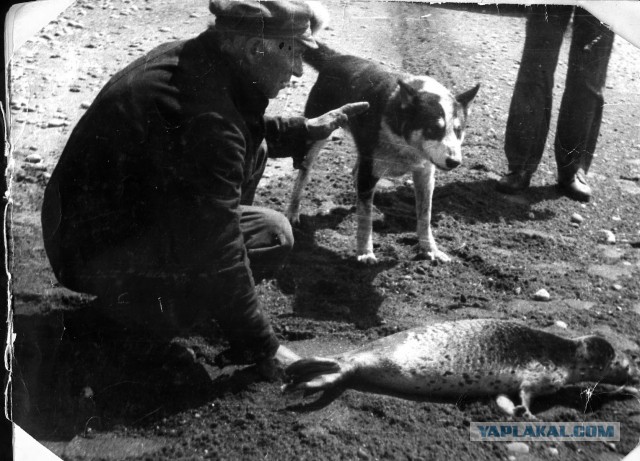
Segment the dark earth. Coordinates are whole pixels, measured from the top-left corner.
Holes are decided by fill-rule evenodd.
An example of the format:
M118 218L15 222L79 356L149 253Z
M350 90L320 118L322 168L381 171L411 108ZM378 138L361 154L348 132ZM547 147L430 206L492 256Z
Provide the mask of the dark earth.
M599 332L638 362L640 355L640 169L640 50L617 36L610 65L602 130L590 178L595 198L585 205L560 196L555 188L555 163L551 148L555 124L553 120L546 154L529 190L519 197L496 193L494 184L506 167L503 144L507 113L524 39L522 8L475 5L326 1L332 15L331 27L320 35L330 46L379 61L394 69L433 76L457 93L482 83L472 108L461 168L438 175L434 198L433 230L441 248L453 258L447 265L417 259L413 191L408 177L382 180L375 199L374 243L380 263L367 267L355 261L355 198L350 173L356 153L348 133L335 132L320 158L303 201L302 221L288 266L275 278L258 284L262 302L282 342L302 355L326 355L354 348L374 339L437 320L490 317L512 319L568 337ZM470 442L470 421L509 421L492 400L414 401L353 391L321 398L281 394L280 383L260 380L253 367L218 369L209 363L225 346L213 325L203 325L188 338L176 339L176 344L190 346L196 355L167 361L164 348L138 330L111 324L94 316L94 299L58 287L45 257L38 214L44 187L73 126L107 79L120 68L162 42L195 36L210 20L206 0L80 0L16 51L10 70L12 160L10 164L10 261L17 357L14 367L14 420L58 456L68 460L111 459L297 459L620 460L633 449L640 439L640 404L636 398L611 394L606 386L596 386L592 396L578 385L534 402L532 410L543 421L620 421L620 442L531 442L520 444ZM257 197L258 204L284 212L294 177L290 158L272 163ZM309 69L269 106L272 113L299 114L316 75ZM568 49L564 46L557 75L555 102L561 97ZM536 301L533 294L544 288L550 293L549 301ZM584 217L581 223L571 222L574 212Z

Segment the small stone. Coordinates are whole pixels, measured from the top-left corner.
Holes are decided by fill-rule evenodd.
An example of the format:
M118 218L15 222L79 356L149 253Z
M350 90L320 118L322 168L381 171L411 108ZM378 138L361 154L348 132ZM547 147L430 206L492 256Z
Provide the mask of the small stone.
M549 292L545 289L544 288L539 290L533 295L533 299L539 301L548 301L550 300L550 296Z
M529 449L528 445L522 442L512 442L507 444L507 449L510 453L525 454L529 453Z
M25 159L26 162L34 164L39 163L42 161L42 157L40 155L36 154L29 154Z
M614 290L617 291L621 291L623 289L622 285L618 284L614 284L610 287Z
M158 29L160 30L158 31L163 32L171 32L171 29L167 27L162 27Z
M548 451L550 455L554 456L558 456L559 454L559 450L555 447L549 447Z
M516 295L520 295L522 291L522 288L520 287L516 287L514 291Z
M90 107L90 103L88 102L82 102L80 105L81 108L84 109L88 109Z
M600 241L601 241L608 244L615 244L616 240L616 238L613 232L609 230L604 229L599 232L599 237Z
M66 120L57 119L53 119L49 121L46 126L49 127L60 127L68 125L68 122L64 121Z
M567 329L568 327L567 323L563 321L557 320L555 323L556 326L563 329Z
M581 223L585 220L584 219L581 215L577 213L573 213L571 216L571 222L580 224Z
M499 395L496 399L496 403L502 412L503 411L506 415L513 416L515 413L515 405L511 399L504 395Z
M377 188L380 190L385 190L390 189L394 187L394 183L390 180L385 178L383 178L379 180L377 184Z

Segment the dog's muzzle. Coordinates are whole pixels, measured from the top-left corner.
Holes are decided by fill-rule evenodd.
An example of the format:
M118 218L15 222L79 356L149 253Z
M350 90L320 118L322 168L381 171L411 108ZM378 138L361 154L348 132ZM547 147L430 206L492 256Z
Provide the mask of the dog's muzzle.
M462 163L459 161L451 158L447 158L445 162L447 168L451 170L459 166Z

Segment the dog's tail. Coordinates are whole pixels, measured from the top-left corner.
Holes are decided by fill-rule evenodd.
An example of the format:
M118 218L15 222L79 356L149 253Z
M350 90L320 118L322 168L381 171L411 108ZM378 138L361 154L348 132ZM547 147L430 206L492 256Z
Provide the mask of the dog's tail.
M321 71L325 65L331 58L340 54L323 43L316 39L316 42L319 48L315 49L307 48L303 55L303 61L308 64L316 70Z
M318 49L307 48L303 56L304 61L315 69L320 71L327 59L338 53L332 50L317 39L316 34L328 26L330 14L326 7L319 1L312 0L307 2L308 5L311 12L310 24L311 32L318 45Z
M320 31L326 28L328 25L330 17L330 14L327 8L319 1L315 0L312 0L307 2L309 8L311 13L310 23L310 27L312 35L314 36Z

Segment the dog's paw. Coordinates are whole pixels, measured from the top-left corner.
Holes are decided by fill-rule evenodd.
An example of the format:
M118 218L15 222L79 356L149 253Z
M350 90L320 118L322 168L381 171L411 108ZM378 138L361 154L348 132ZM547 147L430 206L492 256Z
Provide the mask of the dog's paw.
M444 263L452 261L450 257L445 253L436 248L437 249L433 249L418 247L418 256L431 261L435 261Z
M357 258L358 262L370 265L376 264L378 260L377 259L375 255L371 252L363 254L357 256Z
M428 258L439 262L450 262L451 258L445 253L439 250L434 250L436 251L431 251L427 253Z
M299 212L288 212L287 211L286 216L288 220L293 227L296 227L300 225L300 216Z

